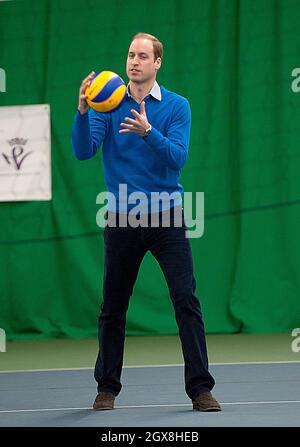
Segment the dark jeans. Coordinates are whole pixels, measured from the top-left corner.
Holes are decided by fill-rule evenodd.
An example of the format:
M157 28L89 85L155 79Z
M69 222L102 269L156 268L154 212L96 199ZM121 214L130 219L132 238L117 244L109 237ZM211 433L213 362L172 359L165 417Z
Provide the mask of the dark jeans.
M191 249L189 239L185 237L185 223L180 227L175 227L171 217L171 226L153 228L105 227L104 234L105 255L103 297L99 319L99 352L95 367L95 379L98 383L98 392L105 391L118 395L121 389L121 376L125 336L126 313L141 262L148 249L159 263L167 282L171 299L173 304L181 342L185 366L185 389L188 396L192 399L202 392L211 390L216 383L208 370L207 352L203 320L199 302L195 294L195 282Z

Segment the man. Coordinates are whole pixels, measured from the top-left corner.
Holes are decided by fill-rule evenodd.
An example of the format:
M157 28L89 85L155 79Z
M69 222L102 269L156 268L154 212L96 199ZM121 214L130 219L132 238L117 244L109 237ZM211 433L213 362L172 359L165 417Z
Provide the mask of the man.
M193 270L191 248L185 233L185 224L178 226L175 222L175 210L181 209L182 188L178 181L187 157L190 132L190 107L186 99L158 85L156 76L162 62L163 45L156 37L145 33L139 33L133 37L129 48L126 70L129 81L126 97L120 107L113 112L101 113L88 109L85 92L93 76L93 72L82 82L79 93L79 104L72 131L73 150L78 160L92 157L102 143L105 181L109 192L117 198L117 209L108 203L107 215L117 217L117 227L107 225L104 230L105 254L103 298L99 320L99 351L95 367L95 379L98 384L98 393L92 408L96 410L113 409L115 398L121 390L121 375L125 335L126 313L141 262L148 249L158 261L167 281L179 330L185 365L185 389L192 402L194 411L220 411L221 407L211 393L215 382L208 370L207 352L203 320L199 302L194 293L196 286ZM122 214L126 213L127 199L118 193L120 184L126 184L128 194L141 191L146 199L139 217L145 216L150 226L125 226L120 224ZM151 226L152 192L175 193L173 204L159 202L158 214L159 226ZM162 214L169 212L170 226L162 225Z

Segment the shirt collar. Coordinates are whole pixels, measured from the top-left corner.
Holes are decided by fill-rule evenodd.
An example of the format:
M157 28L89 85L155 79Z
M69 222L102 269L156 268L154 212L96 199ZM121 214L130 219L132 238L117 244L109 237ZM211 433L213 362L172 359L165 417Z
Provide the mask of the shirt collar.
M161 101L162 97L161 93L161 89L156 80L149 94L150 95L159 101ZM132 96L129 91L129 83L127 86L127 94L129 97L133 97Z

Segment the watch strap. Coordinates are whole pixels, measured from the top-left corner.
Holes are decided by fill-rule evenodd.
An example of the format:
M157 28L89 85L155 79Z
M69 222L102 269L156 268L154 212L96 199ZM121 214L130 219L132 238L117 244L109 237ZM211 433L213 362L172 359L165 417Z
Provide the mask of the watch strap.
M146 128L145 135L142 137L145 138L149 135L150 131L151 133L152 128L151 123L148 128L147 130Z

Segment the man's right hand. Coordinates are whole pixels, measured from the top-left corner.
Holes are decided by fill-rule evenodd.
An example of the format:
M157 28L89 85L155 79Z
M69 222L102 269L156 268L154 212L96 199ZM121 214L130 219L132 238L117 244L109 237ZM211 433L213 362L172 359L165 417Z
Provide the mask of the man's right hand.
M88 105L86 101L86 97L85 92L87 88L90 84L93 77L95 73L93 70L82 82L79 91L79 97L78 110L80 114L84 114L86 113L88 109Z

